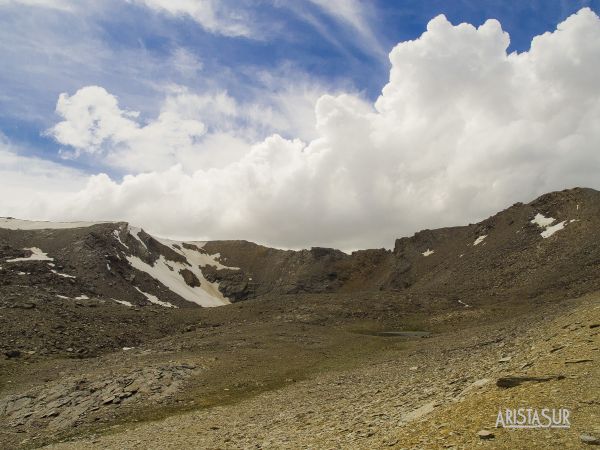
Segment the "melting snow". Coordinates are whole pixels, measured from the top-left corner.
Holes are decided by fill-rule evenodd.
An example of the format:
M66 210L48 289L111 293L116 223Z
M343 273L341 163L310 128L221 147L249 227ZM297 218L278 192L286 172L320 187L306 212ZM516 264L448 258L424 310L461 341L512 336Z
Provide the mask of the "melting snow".
M164 307L175 308L177 307L171 304L172 303L160 301L157 297L151 294L144 292L137 287L135 287L135 289L146 297L148 301L149 301L153 304L159 305Z
M198 264L194 261L189 261L193 266L187 266L181 263L169 261L176 268L173 271L166 262L165 258L161 255L153 266L147 264L139 258L134 256L127 256L127 259L133 267L148 274L160 282L169 289L186 300L193 302L205 307L220 306L230 303L227 299L223 297L218 288L218 283L210 283L205 279L200 270ZM192 287L187 284L179 273L179 270L185 268L194 273L200 281L201 286L197 287Z
M558 231L564 229L565 225L572 222L577 219L566 221L566 220L551 226L551 224L557 219L551 218L547 218L539 213L530 222L537 224L540 228L544 228L544 231L541 232L541 235L544 239L550 237Z
M536 224L541 228L545 228L552 224L556 219L550 217L546 217L543 215L539 213L537 213L535 217L529 223Z
M476 246L482 242L488 236L486 235L481 235L483 236L479 236L474 242L473 245Z
M434 253L434 250L430 250L429 248L424 252L421 254L426 257L429 256Z
M183 256L190 265L186 265L180 262L168 261L162 256L151 266L134 256L127 256L127 259L133 267L149 274L175 293L187 300L205 307L221 306L230 303L228 299L224 297L218 288L218 282L210 282L204 277L200 268L209 265L214 266L218 269L224 269L239 270L239 268L225 266L219 260L219 254L209 255L192 248L185 248L182 242L156 238L161 243ZM190 287L179 273L184 268L191 271L200 281L200 287ZM206 243L200 242L190 243L199 249Z
M129 307L133 307L133 305L129 302L128 301L112 299L113 300L118 303Z
M89 299L89 297L83 294L82 294L79 296L75 297L75 300L85 300Z
M154 238L159 242L168 247L185 257L188 262L193 266L199 266L203 267L208 265L215 266L218 270L222 269L239 270L239 268L235 267L225 266L219 261L220 257L219 253L211 255L192 249L185 248L182 244L184 242L172 241L173 240ZM200 249L207 243L205 242L191 242L186 244L191 244Z
M558 231L563 229L565 225L566 221L563 221L553 226L547 227L541 234L542 238L547 238L551 236Z
M0 220L0 228L15 230L30 230L53 229L66 229L87 227L103 223L111 223L109 222L59 222L37 221L20 220L18 219L2 217Z
M62 295L56 295L57 298L66 299L70 299L69 297Z
M51 272L59 276L66 278L70 278L74 279L77 277L75 276L74 276L57 272L56 270L52 269Z
M26 248L23 250L28 250L32 253L29 257L9 259L7 262L31 261L53 261L53 258L48 257L47 254L40 249L36 247Z
M129 247L121 240L119 230L115 230L114 229L113 234L120 244L124 246L125 248L129 249Z
M131 225L128 229L131 236L132 236L136 239L141 243L143 247L147 249L147 246L139 236L139 234L142 230L141 228L135 227L131 227Z

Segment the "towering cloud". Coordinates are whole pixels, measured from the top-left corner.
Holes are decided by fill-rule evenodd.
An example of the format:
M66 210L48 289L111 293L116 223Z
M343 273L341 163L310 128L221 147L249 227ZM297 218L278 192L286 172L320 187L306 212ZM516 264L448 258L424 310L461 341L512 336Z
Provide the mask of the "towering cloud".
M103 174L91 177L83 189L66 197L67 206L56 205L49 196L45 216L66 219L125 219L145 226L155 233L183 237L244 238L284 247L330 245L345 248L391 245L393 238L422 228L461 223L478 219L515 201L529 199L545 191L578 185L600 188L600 20L591 10L585 8L557 26L556 31L533 38L529 52L507 54L509 38L496 20L489 20L478 28L468 24L452 25L443 15L432 19L420 39L400 43L390 52L391 69L389 81L374 105L352 94L320 97L315 106L317 137L309 142L274 136L249 146L238 126L221 127L190 113L189 102L168 100L158 119L144 124L136 115L121 108L113 96L101 88L89 87L59 99L57 111L64 119L50 131L58 142L71 147L75 154L94 154L107 163L133 172L119 182ZM189 163L189 155L206 150L206 140L216 137L212 129L220 129L220 138L236 143L236 157L220 165ZM216 117L225 122L236 116L236 105L223 99L210 103ZM210 151L224 151L214 144Z

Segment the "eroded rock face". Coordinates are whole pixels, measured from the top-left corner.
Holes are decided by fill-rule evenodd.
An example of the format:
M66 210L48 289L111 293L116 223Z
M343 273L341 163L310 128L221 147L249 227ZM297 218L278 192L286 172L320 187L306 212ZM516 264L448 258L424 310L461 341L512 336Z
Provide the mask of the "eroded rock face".
M186 284L192 287L198 287L201 285L200 281L196 275L188 269L181 269L179 272L183 278Z
M242 270L218 269L214 266L206 266L202 268L203 274L208 281L219 283L219 289L221 293L231 301L235 302L243 300L256 296L256 283L252 282L247 274Z

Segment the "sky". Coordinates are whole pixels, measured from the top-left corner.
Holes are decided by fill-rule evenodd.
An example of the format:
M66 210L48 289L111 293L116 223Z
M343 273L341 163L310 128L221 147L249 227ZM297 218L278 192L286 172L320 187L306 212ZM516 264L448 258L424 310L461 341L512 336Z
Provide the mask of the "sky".
M319 0L0 0L0 215L39 220L124 220L161 236L183 239L244 239L282 248L334 247L346 250L393 246L394 239L423 229L476 222L518 201L526 202L545 192L578 186L600 189L600 0L405 0L401 1Z

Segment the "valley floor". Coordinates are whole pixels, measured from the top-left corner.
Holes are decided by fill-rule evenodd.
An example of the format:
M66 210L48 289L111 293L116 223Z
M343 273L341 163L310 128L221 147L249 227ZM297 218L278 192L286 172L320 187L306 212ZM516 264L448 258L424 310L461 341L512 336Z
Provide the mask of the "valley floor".
M417 316L391 314L392 299L381 299L366 314L348 309L341 299L337 313L322 310L322 299L291 300L278 311L268 299L252 306L235 305L237 325L210 327L146 344L142 348L90 360L79 367L64 365L62 385L70 378L87 381L128 378L132 371L159 367L158 372L147 373L150 394L139 404L133 400L145 391L139 379L137 391L131 394L122 386L93 411L83 411L79 419L62 428L59 419L68 416L67 409L57 408L48 429L36 429L35 424L0 436L16 447L35 447L51 441L50 449L311 448L507 448L582 448L582 434L600 437L600 294L522 308L517 304L496 308L441 308L441 312L423 311ZM495 429L499 408L569 408L571 429ZM382 330L433 330L429 337L415 338L376 336ZM514 387L497 387L499 378L509 376L545 379L524 382ZM483 428L493 432L494 438L483 440L477 435ZM336 324L326 317L341 316L344 310L349 317ZM159 387L165 378L172 390L163 392ZM32 388L38 401L44 394Z

